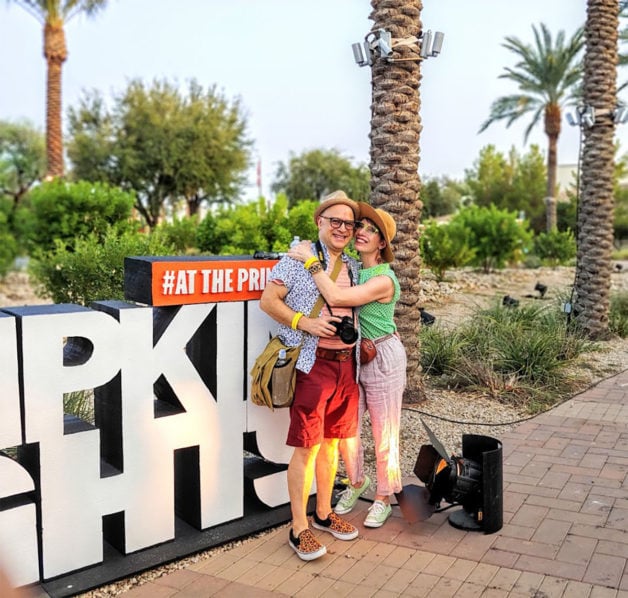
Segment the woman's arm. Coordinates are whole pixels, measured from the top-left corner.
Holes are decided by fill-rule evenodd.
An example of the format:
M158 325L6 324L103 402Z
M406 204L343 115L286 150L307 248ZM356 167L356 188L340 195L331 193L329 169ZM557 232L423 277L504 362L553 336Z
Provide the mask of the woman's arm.
M322 270L312 274L314 282L329 305L336 306L344 306L349 307L360 306L373 301L389 302L394 295L394 285L392 279L385 275L375 277L363 284L346 288L340 287ZM304 241L289 250L287 255L306 264L310 258L316 257L313 252L310 241Z
M344 306L348 307L359 306L375 301L388 302L392 299L394 292L394 285L392 279L386 275L376 276L365 283L346 288L340 287L322 270L314 275L313 273L313 278L319 290L327 302L332 306Z

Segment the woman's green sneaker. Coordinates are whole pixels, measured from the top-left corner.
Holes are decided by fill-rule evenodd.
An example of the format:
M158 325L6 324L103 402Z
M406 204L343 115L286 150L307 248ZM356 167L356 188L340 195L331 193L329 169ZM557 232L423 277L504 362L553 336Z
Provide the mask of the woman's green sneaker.
M382 501L376 500L368 510L368 514L364 522L365 527L377 528L383 525L392 512L392 507Z
M371 481L369 477L365 475L364 481L361 486L356 488L349 484L346 489L339 495L339 500L334 508L334 512L340 515L348 513L352 510L360 496L369 488Z

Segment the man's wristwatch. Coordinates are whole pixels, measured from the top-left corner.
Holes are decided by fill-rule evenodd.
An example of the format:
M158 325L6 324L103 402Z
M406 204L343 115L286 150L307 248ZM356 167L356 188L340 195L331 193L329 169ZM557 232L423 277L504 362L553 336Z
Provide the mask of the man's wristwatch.
M323 269L322 265L319 261L315 261L308 269L308 271L313 275L318 273L322 271Z

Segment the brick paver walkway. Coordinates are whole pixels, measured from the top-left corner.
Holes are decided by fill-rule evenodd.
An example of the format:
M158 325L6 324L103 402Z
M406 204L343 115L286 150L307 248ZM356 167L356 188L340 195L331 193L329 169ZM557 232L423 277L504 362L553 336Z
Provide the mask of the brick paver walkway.
M360 536L353 542L340 542L321 532L314 532L327 543L328 555L307 564L298 559L287 545L287 526L139 586L122 595L126 598L167 598L284 596L429 597L433 598L482 596L489 598L511 597L628 598L628 371L604 381L553 410L523 424L503 436L504 502L504 527L492 535L455 529L447 521L448 512L438 513L425 522L406 523L397 507L388 523L376 530L361 526L369 504L362 500L349 516L360 529Z

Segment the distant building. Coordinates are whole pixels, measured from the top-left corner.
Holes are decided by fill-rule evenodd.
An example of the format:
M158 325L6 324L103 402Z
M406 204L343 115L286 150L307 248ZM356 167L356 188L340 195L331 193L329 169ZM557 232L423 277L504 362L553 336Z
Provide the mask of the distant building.
M575 194L577 182L577 164L564 164L562 165L558 165L557 172L558 195L557 197L558 201L568 201L567 190ZM620 185L623 189L628 187L628 176L624 176L620 181Z
M557 177L558 193L557 197L558 201L567 201L568 199L567 191L571 191L573 194L576 190L577 178L576 179L578 164L563 164L557 166Z

